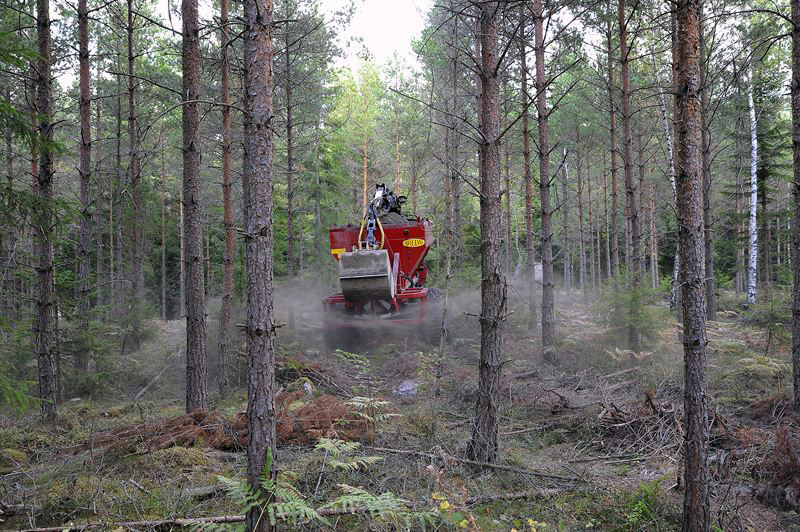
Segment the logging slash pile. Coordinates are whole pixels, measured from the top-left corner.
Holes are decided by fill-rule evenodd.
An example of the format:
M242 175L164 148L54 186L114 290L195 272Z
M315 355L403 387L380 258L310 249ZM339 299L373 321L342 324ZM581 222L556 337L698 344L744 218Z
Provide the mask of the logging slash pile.
M227 417L218 411L209 411L200 411L152 423L124 426L92 437L84 444L63 449L64 454L77 454L88 450L122 448L129 449L133 446L141 453L178 446L183 447L200 446L225 451L237 451L247 447L249 438L246 412L241 412L232 417ZM367 420L359 416L356 409L332 395L322 395L315 398L308 398L304 391L283 391L276 396L277 423L276 434L278 445L295 445L316 442L320 437L336 438L349 441L372 442L374 433Z

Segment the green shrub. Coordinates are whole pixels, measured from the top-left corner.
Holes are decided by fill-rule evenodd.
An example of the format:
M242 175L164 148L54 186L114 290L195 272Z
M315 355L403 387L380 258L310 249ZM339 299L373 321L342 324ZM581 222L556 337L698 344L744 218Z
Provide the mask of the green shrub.
M770 348L776 343L785 340L788 336L792 324L791 305L789 298L789 291L772 291L768 298L760 301L750 307L744 317L745 322L752 324L765 330L767 334L764 354L769 356Z
M644 281L637 290L632 289L627 281L627 275L623 273L616 282L612 281L605 285L598 304L596 310L598 316L607 320L607 331L605 335L608 342L613 345L620 345L620 339L626 339L631 328L638 334L642 348L653 345L657 338L657 333L668 318L668 310L655 305L661 296L658 290L650 289Z

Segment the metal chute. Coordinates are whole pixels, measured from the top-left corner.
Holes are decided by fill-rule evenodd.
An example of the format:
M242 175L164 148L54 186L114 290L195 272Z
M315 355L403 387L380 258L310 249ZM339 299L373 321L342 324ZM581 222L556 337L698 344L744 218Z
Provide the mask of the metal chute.
M349 301L390 300L395 297L396 282L393 277L389 259L389 255L387 249L377 250L356 250L339 254L339 274L342 291L345 299Z
M386 234L380 220L380 216L388 212L398 212L403 201L391 192L387 192L385 185L378 185L372 200L368 205L359 231L357 248L339 255L339 277L344 298L349 301L391 300L395 298L396 286L396 272L393 276L388 250L384 249ZM380 241L375 235L380 230Z

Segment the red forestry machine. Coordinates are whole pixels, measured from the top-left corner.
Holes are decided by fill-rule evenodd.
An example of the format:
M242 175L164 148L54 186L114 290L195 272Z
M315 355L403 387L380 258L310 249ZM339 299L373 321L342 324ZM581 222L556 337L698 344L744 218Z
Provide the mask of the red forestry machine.
M411 326L407 331L422 332L419 327L434 329L436 320L426 314L426 307L431 291L424 287L428 270L423 262L432 244L432 223L419 217L405 218L400 211L406 200L406 196L397 196L382 184L377 186L360 224L332 227L329 234L331 253L338 262L341 291L323 299L325 314L324 331L326 344L331 348L339 347L350 350L358 347L363 341L401 330L401 325Z

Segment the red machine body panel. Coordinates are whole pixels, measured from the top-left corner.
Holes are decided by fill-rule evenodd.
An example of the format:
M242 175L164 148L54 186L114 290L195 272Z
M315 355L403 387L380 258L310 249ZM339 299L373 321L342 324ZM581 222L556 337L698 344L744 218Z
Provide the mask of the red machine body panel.
M425 319L425 304L429 290L424 287L427 275L427 269L424 260L432 244L432 222L418 219L402 224L388 224L379 226L375 233L376 240L383 243L382 248L387 250L392 271L396 271L396 295L392 300L359 302L348 301L341 292L326 297L322 302L326 311L326 319L330 325L343 326L352 325L352 321L338 320L332 315L337 312L351 318L389 320L395 323L415 323ZM329 233L330 247L333 256L338 262L340 253L348 252L358 248L360 226L348 224L331 228ZM409 305L419 306L417 308L404 308Z

